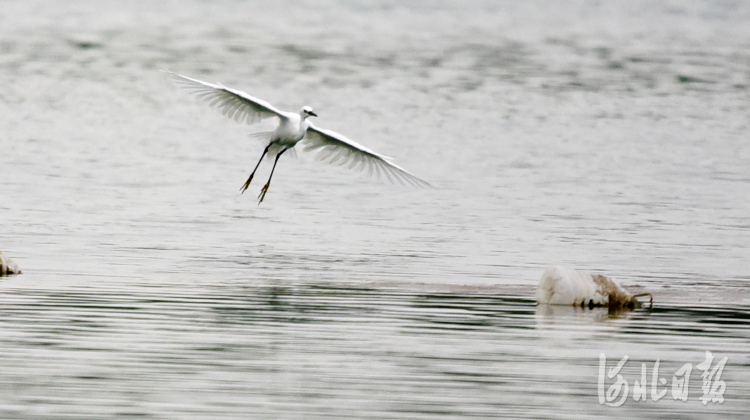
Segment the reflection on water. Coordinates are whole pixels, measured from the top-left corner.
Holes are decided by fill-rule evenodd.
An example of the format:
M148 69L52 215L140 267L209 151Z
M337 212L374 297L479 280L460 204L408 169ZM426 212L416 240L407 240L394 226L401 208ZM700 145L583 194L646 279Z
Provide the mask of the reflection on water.
M212 287L200 294L181 294L177 291L143 286L130 288L128 293L116 290L49 292L18 287L0 297L0 382L0 413L3 418L81 418L93 412L99 418L121 416L197 418L286 418L490 418L505 417L584 418L610 416L705 418L709 415L740 416L750 408L747 401L748 354L746 345L750 332L746 322L750 308L664 307L609 316L606 310L537 306L528 297L483 293L468 294L311 284ZM627 354L630 360L621 372L631 384L639 378L641 362L651 367L660 358L661 376L668 379L685 363L700 364L706 349L729 360L721 377L726 382L725 403L701 405L701 378L696 369L691 376L689 402L629 400L618 409L599 405L597 390L600 352L608 357L608 368Z

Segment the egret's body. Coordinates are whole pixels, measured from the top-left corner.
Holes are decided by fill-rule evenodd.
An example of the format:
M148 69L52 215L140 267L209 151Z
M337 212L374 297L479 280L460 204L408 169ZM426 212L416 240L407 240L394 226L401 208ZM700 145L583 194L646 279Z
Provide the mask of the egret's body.
M309 126L309 122L307 120L308 115L302 112L299 114L289 114L286 119L282 120L278 127L273 131L272 138L281 146L286 146L293 147L303 138Z
M269 187L272 176L279 158L286 151L293 148L304 139L307 143L305 150L321 150L321 159L340 164L350 163L349 168L368 169L369 173L385 174L388 179L418 185L429 185L424 181L391 162L385 157L337 133L314 126L308 119L312 116L317 116L309 106L305 106L297 113L280 111L267 102L251 96L243 92L217 84L208 83L167 71L174 81L190 89L200 97L222 110L223 114L238 121L253 124L265 119L274 117L278 119L279 125L271 132L253 134L267 141L263 154L246 182L240 189L243 193L249 186L258 167L266 155L275 156L274 164L268 180L259 194L259 203L263 201Z
M596 307L607 306L612 309L641 307L641 303L636 298L646 296L651 297L651 307L653 307L653 299L650 293L632 294L625 290L613 278L560 266L552 266L545 271L537 288L536 295L539 304L568 305L592 308Z

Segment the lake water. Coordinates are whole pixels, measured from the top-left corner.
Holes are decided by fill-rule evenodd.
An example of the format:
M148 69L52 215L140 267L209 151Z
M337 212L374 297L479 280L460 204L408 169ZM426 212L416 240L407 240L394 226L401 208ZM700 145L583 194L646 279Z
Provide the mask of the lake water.
M442 418L746 418L750 407L750 141L750 3L738 1L585 1L561 2L285 1L268 4L234 1L104 1L4 1L0 26L0 250L17 261L25 274L0 280L0 419L110 418L181 419ZM246 136L267 126L238 125L168 82L161 68L240 89L290 111L310 104L319 116L314 124L339 132L383 154L435 186L429 189L406 188L320 162L304 154L280 160L264 203L255 199L272 166L266 161L247 193L238 192L264 147ZM611 275L632 290L653 292L656 308L621 314L535 306L533 290L545 268L556 263ZM707 387L723 382L722 402L702 403L706 350L726 365ZM628 355L620 373L629 386L627 401L614 408L616 375L599 384L602 353L606 373ZM691 364L688 401L674 400L673 378L684 365ZM649 377L646 402L633 400L643 364Z

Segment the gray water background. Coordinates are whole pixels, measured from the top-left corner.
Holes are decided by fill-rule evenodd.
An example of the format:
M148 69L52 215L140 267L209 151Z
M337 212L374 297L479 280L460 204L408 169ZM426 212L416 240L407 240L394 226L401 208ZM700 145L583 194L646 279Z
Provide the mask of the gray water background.
M746 418L750 408L748 376L750 245L750 3L740 1L408 2L280 1L276 2L10 1L0 3L0 249L17 261L25 274L0 280L0 419L103 418L597 418ZM263 149L246 135L263 128L236 124L168 82L162 68L240 89L290 111L310 104L320 116L314 123L339 132L386 155L435 186L427 189L406 188L318 162L303 153L281 160L265 202L258 207L255 197L271 168L267 161L244 196L238 191ZM666 380L684 363L701 364L706 350L727 358L725 403L701 405L701 374L693 369L689 401L629 401L617 409L600 405L596 395L600 352L606 354L609 367L628 354L625 377L638 380L642 361L651 369L658 358ZM559 264L610 274L629 287L655 293L657 309L609 317L606 312L536 308L532 290L547 265Z

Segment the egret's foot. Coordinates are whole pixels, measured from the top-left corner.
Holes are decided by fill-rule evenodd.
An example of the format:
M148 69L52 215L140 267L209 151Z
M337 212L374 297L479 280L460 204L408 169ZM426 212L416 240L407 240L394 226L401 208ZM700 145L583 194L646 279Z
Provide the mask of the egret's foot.
M262 203L268 190L270 183L266 183L261 190L260 194L259 195L259 202L258 204Z
M240 189L241 194L243 194L247 189L250 185L253 178L254 174L251 174L250 176L244 184Z

